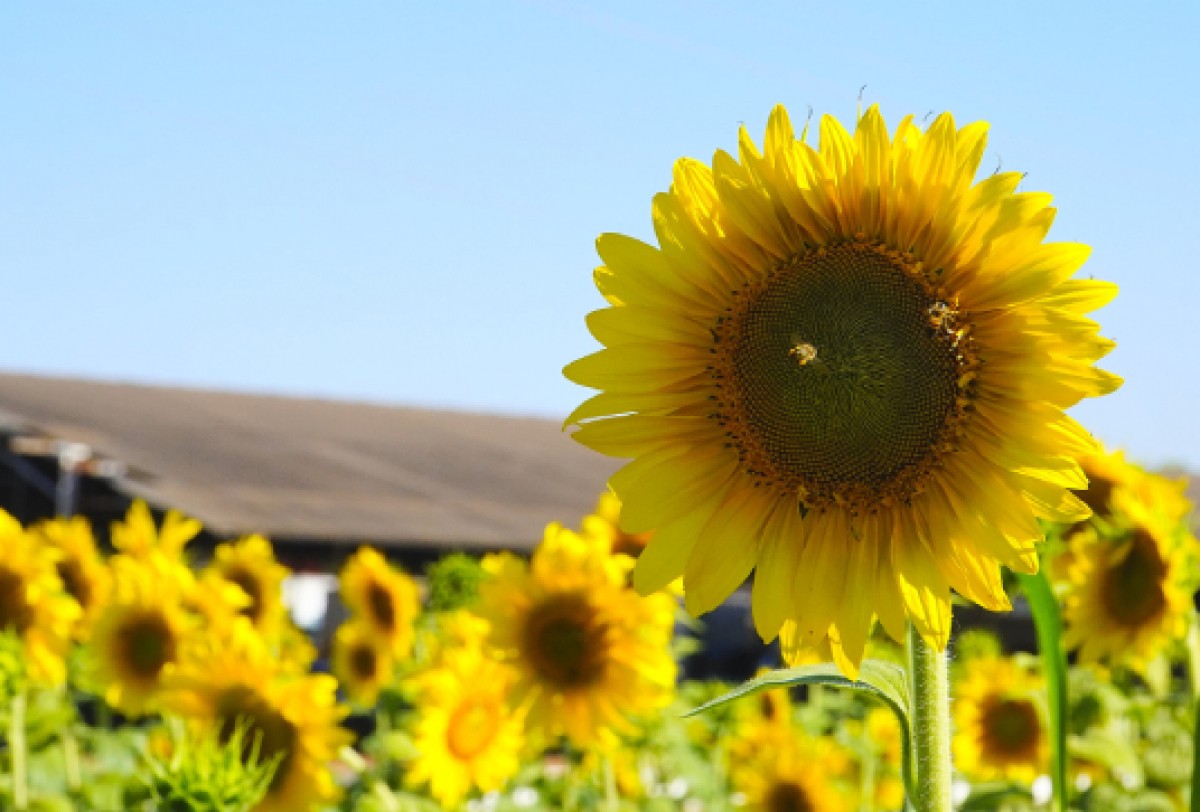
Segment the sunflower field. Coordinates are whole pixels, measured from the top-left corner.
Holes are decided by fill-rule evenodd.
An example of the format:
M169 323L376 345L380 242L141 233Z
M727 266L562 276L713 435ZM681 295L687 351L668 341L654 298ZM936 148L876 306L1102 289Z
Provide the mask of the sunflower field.
M602 349L566 367L568 378L598 391L566 419L578 443L628 461L577 528L551 522L532 554L450 555L416 575L366 545L347 558L338 581L347 616L323 653L294 625L282 595L289 572L260 535L227 541L203 562L187 548L202 526L172 510L160 523L140 501L112 528L102 549L83 517L22 524L0 514L0 809L207 812L654 810L778 812L1200 811L1200 632L1195 605L1200 569L1185 488L1104 448L1064 410L1117 389L1122 381L1093 365L1114 347L1087 315L1113 299L1116 286L1079 275L1086 246L1044 242L1056 213L1047 194L1019 191L1019 172L977 178L988 127L939 116L924 129L909 116L891 133L876 107L859 114L853 133L824 116L814 147L781 107L772 112L762 150L742 131L737 157L718 151L710 166L684 158L652 208L657 247L615 233L600 237L596 283L606 305L586 320ZM753 627L764 642L778 641L778 660L741 685L689 678L684 666L703 618L749 580ZM1031 650L1007 650L1008 637L962 623L964 603L990 611L1028 610Z

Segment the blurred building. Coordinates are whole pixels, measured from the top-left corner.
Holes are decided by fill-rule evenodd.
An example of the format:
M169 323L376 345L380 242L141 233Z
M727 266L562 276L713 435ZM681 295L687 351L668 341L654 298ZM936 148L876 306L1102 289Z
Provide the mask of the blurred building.
M100 541L106 545L111 522L122 518L134 498L145 499L158 516L172 508L203 521L205 530L188 548L202 562L220 541L256 532L270 538L281 561L297 573L286 595L299 623L316 624L325 613L325 598L344 559L363 543L381 547L391 558L414 572L450 551L532 550L549 520L577 526L620 463L576 445L554 420L22 375L0 374L0 506L26 523L63 513L88 516Z

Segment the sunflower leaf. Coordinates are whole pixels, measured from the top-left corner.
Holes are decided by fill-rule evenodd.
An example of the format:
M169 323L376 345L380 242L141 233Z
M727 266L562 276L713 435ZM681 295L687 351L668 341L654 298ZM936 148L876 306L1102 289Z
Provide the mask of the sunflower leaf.
M769 671L743 683L725 694L709 701L685 713L684 717L690 717L766 690L791 687L799 685L827 685L862 693L882 701L895 713L901 729L903 761L903 777L908 797L915 797L915 776L910 719L910 696L906 671L896 664L878 660L867 660L862 663L858 680L852 680L844 676L835 663L823 663Z
M1054 795L1054 809L1060 812L1067 812L1067 729L1065 716L1067 707L1067 669L1066 656L1061 642L1062 624L1059 607L1045 572L1045 567L1041 566L1035 575L1016 574L1030 607L1035 627L1039 650L1045 674L1050 722L1051 759Z

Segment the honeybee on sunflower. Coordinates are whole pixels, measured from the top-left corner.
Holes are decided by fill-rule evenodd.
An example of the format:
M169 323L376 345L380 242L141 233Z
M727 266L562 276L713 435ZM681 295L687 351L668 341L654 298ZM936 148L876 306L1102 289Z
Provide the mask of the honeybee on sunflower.
M570 380L600 391L568 416L576 441L606 454L631 459L608 483L622 502L621 529L628 534L655 532L636 563L635 584L646 595L683 575L687 609L697 615L716 607L755 570L752 615L764 641L781 634L788 656L828 638L843 650L837 662L854 677L875 618L900 642L908 621L934 649L945 649L950 631L951 589L992 610L1009 609L999 566L1029 573L1038 570L1039 519L1069 523L1088 517L1089 508L1070 493L1087 485L1077 457L1097 451L1097 443L1063 411L1082 399L1112 392L1121 380L1093 365L1114 347L1086 315L1114 297L1115 285L1073 277L1089 253L1084 245L1044 242L1056 214L1048 194L1017 191L1021 173L997 173L975 182L988 131L982 121L961 127L946 113L924 130L909 116L890 134L876 106L863 113L851 134L834 117L823 117L817 147L796 136L784 107L770 114L763 151L742 130L736 157L718 150L710 167L689 158L677 161L670 190L655 197L652 208L657 247L618 234L601 235L595 281L608 306L589 315L588 328L605 348L566 367Z

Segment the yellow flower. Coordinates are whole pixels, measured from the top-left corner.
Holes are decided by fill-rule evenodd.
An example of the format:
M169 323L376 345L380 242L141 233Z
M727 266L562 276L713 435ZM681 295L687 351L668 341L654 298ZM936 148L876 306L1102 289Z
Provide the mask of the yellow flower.
M239 719L247 719L251 738L261 737L260 758L267 759L283 754L266 795L253 812L310 812L333 804L341 793L329 769L341 748L351 742L351 735L338 724L347 711L336 703L336 680L328 675L299 676L286 672L275 660L271 651L245 618L235 623L226 638L207 637L186 648L181 663L168 680L167 702L174 711L195 721L202 731L216 729L223 741L232 734Z
M416 677L418 716L415 729L415 743L418 755L407 772L406 781L413 786L428 784L431 793L446 809L457 808L473 788L483 792L498 791L518 771L523 745L523 713L507 704L507 694L512 670L485 656L478 648L458 648L446 652L439 666Z
M390 649L365 628L362 619L345 622L337 630L332 647L332 670L353 705L368 708L375 705L379 692L391 682L394 672L393 658Z
M138 716L159 710L164 677L178 661L185 639L195 630L195 624L182 607L183 590L190 581L180 566L157 557L142 561L124 556L117 556L112 560L113 588L109 598L97 616L91 637L85 648L85 685L103 696L110 706L129 716Z
M1029 784L1049 767L1049 743L1039 698L1043 689L1040 677L1010 658L980 657L967 663L955 688L953 749L955 766L969 777L978 780L1011 780Z
M74 631L75 640L87 640L91 625L105 602L111 585L111 575L97 548L90 525L86 518L77 516L68 519L62 518L43 521L31 527L29 532L42 544L57 551L56 570L65 590L80 606L82 613Z
M234 542L217 545L214 558L207 569L226 581L238 587L249 599L240 610L264 637L271 639L277 636L286 618L286 610L282 598L282 584L290 572L275 559L270 541L258 535L251 535Z
M732 779L735 789L744 794L746 812L848 812L852 809L850 796L835 779L847 766L846 757L827 739L813 740L796 729L791 737L773 736L732 764Z
M620 500L610 491L606 491L600 496L594 513L584 517L582 524L582 534L600 544L607 553L615 555L626 555L634 559L638 557L650 539L652 533L626 533L621 530L619 521L621 509Z
M509 553L490 556L482 563L490 577L481 584L479 614L490 624L489 643L498 655L516 667L515 703L528 706L529 728L551 738L564 733L581 748L594 743L611 744L616 731L631 729L630 718L656 710L670 702L675 676L675 664L667 650L673 627L674 600L665 593L642 598L625 586L629 559L598 554L588 542L557 524L550 524L529 565Z
M1073 535L1067 544L1073 552L1064 598L1065 646L1077 650L1085 663L1110 658L1139 668L1168 644L1184 637L1192 610L1193 576L1189 572L1188 557L1197 544L1185 522L1178 518L1173 502L1145 502L1132 488L1116 487L1111 496L1113 512L1105 532L1095 526L1086 526Z
M880 757L883 770L875 775L875 807L881 810L899 810L903 808L905 795L902 777L902 734L899 721L892 709L881 707L874 707L869 710L865 720L866 734Z
M363 619L371 633L389 645L395 657L402 659L408 657L412 650L414 635L414 624L419 611L419 599L415 582L404 572L394 568L373 548L365 547L358 550L345 566L340 577L340 590L343 601L355 614Z
M81 614L80 606L64 589L56 570L59 553L42 545L39 539L26 532L12 516L0 510L0 607L0 631L13 629L21 642L30 678L39 683L50 685L62 685L66 673L65 658L70 647L72 631Z
M147 504L141 500L135 500L131 505L123 522L114 522L111 529L112 545L120 552L135 558L145 558L155 553L161 554L170 560L176 561L181 558L183 549L200 531L203 525L198 521L187 517L175 510L170 510L166 513L161 529L156 526L154 518Z
M656 533L636 564L635 585L648 594L683 574L688 609L696 615L714 608L755 569L753 617L764 640L783 632L787 652L836 632L850 674L860 662L874 615L900 641L907 617L933 646L944 649L949 633L952 589L992 610L1009 609L999 566L1032 573L1037 567L1038 518L1068 523L1087 516L1089 509L1067 491L1087 484L1075 457L1097 447L1090 435L1062 412L1083 398L1113 391L1120 379L1091 366L1113 347L1085 315L1113 297L1115 285L1071 277L1088 256L1086 246L1043 242L1055 214L1047 194L1015 192L1021 173L998 173L974 184L987 133L982 121L961 128L945 113L923 132L907 117L891 138L877 109L866 111L852 136L832 117L822 119L819 150L796 138L783 107L771 114L762 154L743 129L737 159L718 151L710 168L692 159L678 161L671 189L653 200L658 249L621 235L601 235L596 283L610 306L588 316L589 328L606 348L565 368L568 379L601 390L567 418L581 444L631 461L609 481L622 503L622 530Z

